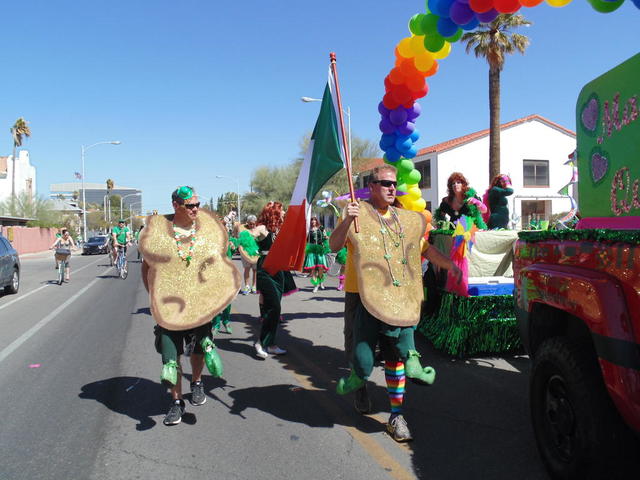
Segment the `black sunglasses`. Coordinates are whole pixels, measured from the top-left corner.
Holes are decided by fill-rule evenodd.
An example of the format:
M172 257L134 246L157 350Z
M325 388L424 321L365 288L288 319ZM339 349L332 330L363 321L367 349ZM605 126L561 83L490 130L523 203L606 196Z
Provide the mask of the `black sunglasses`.
M192 210L190 209L199 208L200 206L200 202L196 202L198 203L193 203L189 204L185 203L183 206L186 208Z
M371 183L377 183L384 187L388 188L392 186L395 187L397 187L397 181L385 180L372 180Z

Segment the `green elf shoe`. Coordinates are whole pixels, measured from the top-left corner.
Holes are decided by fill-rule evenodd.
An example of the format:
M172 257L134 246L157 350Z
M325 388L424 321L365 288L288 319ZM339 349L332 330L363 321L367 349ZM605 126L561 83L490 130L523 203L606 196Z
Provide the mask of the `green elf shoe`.
M221 358L218 353L214 343L209 337L206 337L201 340L201 345L204 352L204 357L207 368L213 377L218 378L223 375L223 366Z
M434 368L428 366L423 368L420 362L420 355L417 351L409 350L407 359L405 362L405 374L412 382L423 385L432 385L435 380L436 373Z
M355 391L360 389L367 382L359 377L352 368L349 377L343 377L339 379L336 389L336 392L341 395L344 395Z
M177 361L171 360L166 363L163 366L161 374L161 382L166 385L167 384L174 386L177 384L178 376L178 366Z
M223 325L227 334L232 334L233 332L233 331L232 327L230 323L223 323Z

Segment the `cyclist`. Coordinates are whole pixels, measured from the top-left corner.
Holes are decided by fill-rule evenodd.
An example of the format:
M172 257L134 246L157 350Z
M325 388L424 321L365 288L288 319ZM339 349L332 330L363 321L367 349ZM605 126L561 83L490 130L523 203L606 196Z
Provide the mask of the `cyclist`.
M124 248L124 254L126 254L126 246L130 243L131 239L131 232L129 228L125 226L125 221L122 219L120 219L117 226L113 227L111 234L113 245L113 262L115 263L117 258L118 248Z
M66 282L70 282L70 263L69 259L71 250L77 248L73 239L70 235L68 229L63 229L60 237L58 237L50 248L51 249L56 249L56 255L55 253L56 263L58 267L58 250L68 250L69 254L66 254L66 267L65 272Z

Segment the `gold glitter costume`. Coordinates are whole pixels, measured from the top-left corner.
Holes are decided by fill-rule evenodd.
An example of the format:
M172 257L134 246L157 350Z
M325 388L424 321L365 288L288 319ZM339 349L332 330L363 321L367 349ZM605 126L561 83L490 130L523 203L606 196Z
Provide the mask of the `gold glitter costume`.
M389 325L403 327L416 325L419 321L421 304L423 297L421 262L421 239L426 229L426 222L424 216L417 212L401 209L394 209L402 229L394 232L394 224L381 222L376 209L368 203L361 201L359 220L360 232L356 234L352 226L349 230L348 238L352 245L354 265L358 272L358 287L361 300L367 311L376 318ZM394 285L394 277L399 285ZM400 230L404 236L400 239Z
M160 326L168 330L185 330L197 327L207 323L224 309L236 297L241 285L240 274L226 254L228 239L226 229L214 215L205 210L201 210L196 219L195 243L190 262L185 262L179 257L172 224L173 215L154 215L147 217L146 226L142 232L139 248L149 268L148 279L151 311L153 317Z

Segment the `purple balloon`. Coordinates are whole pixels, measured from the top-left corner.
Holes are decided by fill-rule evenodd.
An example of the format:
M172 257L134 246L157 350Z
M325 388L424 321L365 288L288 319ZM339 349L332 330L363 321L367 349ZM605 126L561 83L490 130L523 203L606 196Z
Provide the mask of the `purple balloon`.
M405 123L407 119L407 112L404 107L400 106L390 112L389 117L390 122L394 125L397 126L401 125ZM383 132L386 133L388 132Z
M379 124L379 128L382 133L387 134L391 134L395 132L395 130L396 126L390 122L390 120L386 118L382 118L382 119Z
M384 106L383 102L380 102L378 106L378 110L380 114L384 117L388 117L389 113L389 109L388 109Z
M463 30L467 30L467 31L475 29L479 24L480 23L476 16L474 16L472 20L468 23L464 25L460 25Z
M493 9L489 10L489 11L481 13L476 13L476 16L478 20L482 23L491 23L499 14L498 10Z
M403 124L397 127L397 130L400 135L405 136L410 136L415 130L415 124L409 121L408 121Z
M473 19L474 15L473 11L468 4L464 3L458 0L452 5L450 12L450 17L453 22L458 26L467 24Z
M408 120L413 121L420 116L421 112L421 107L419 103L414 103L412 107L408 109L405 110L407 110Z

